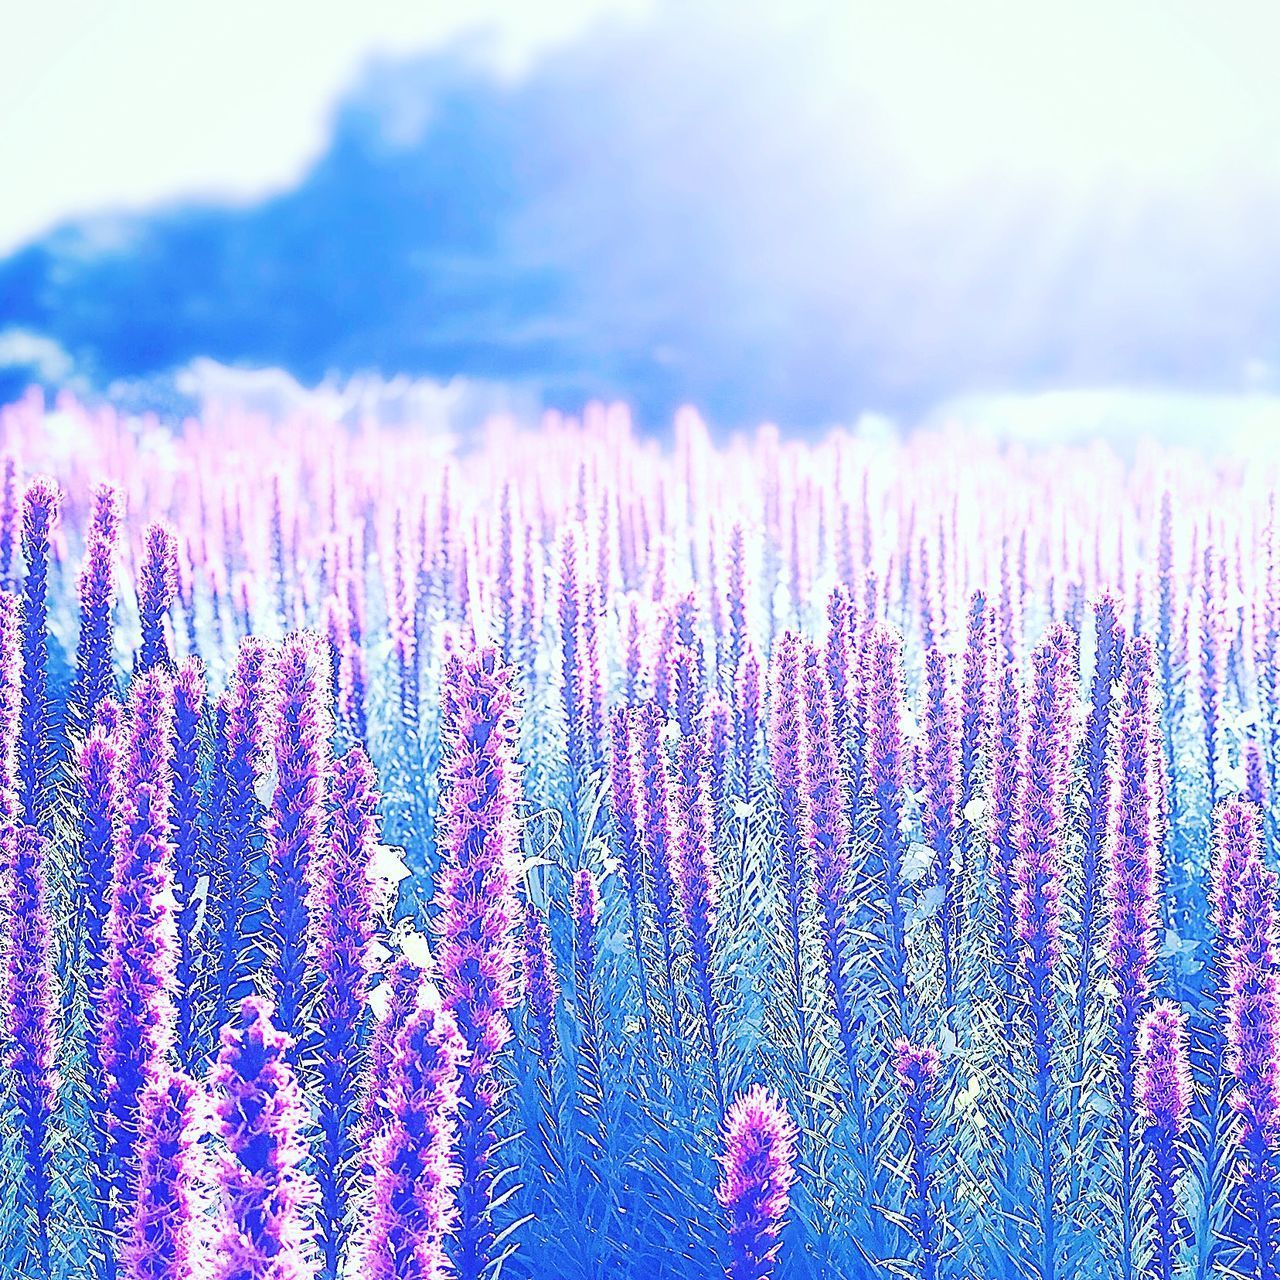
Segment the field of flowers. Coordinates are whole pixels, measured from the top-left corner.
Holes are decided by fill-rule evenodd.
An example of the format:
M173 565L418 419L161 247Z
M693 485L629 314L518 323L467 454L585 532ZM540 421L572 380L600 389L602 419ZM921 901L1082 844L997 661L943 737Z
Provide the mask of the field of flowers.
M1167 451L1002 451L956 432L887 445L840 434L802 445L770 429L721 445L687 412L669 448L638 438L616 408L527 428L498 423L460 452L405 428L214 415L174 430L33 396L0 412L0 924L3 1025L0 1276L257 1280L525 1277L596 1280L912 1277L1276 1277L1280 1268L1280 935L1273 836L1280 751L1280 545L1273 470Z

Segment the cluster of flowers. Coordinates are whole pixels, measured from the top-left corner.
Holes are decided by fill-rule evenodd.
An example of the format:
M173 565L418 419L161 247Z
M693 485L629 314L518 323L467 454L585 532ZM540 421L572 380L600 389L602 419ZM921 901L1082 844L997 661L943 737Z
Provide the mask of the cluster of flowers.
M717 448L694 414L680 415L672 450L636 439L617 408L524 431L496 423L467 452L405 429L213 415L172 429L32 396L0 414L0 967L5 1145L0 1152L0 1272L37 1278L492 1277L1155 1276L1280 1275L1280 935L1272 838L1280 756L1280 545L1273 477L1170 452L1021 454L944 436L891 445L838 434L819 444L786 443L771 429Z

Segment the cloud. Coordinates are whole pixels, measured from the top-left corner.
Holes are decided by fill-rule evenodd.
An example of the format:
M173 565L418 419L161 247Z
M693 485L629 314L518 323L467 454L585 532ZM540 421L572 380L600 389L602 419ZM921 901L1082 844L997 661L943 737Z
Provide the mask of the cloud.
M1035 96L1034 31L996 25L1000 6L984 4L969 45L947 57L955 25L848 26L842 6L810 6L746 20L737 6L662 5L650 22L597 27L511 77L463 46L377 62L338 106L327 145L297 184L248 206L201 203L66 225L0 263L0 321L49 335L97 382L143 377L207 356L222 363L282 367L306 384L368 371L505 384L570 410L591 396L628 399L645 425L660 426L687 400L727 427L771 418L813 428L872 409L912 418L950 395L1114 384L1225 392L1267 381L1280 331L1280 168L1263 157L1246 173L1226 118L1261 81L1218 74L1195 59L1199 27L1152 38L1170 83L1146 66L1139 77L1159 104L1176 101L1174 78L1192 73L1220 127L1195 133L1183 107L1169 116L1199 160L1161 161L1152 150L1157 122L1141 118L1118 70L1144 55L1142 45L1105 44L1096 56L1104 75L1086 136L1066 132L1049 96ZM1079 64L1094 47L1079 31L1064 51ZM1057 66L1042 74L1056 94L1073 80ZM1269 89L1256 103L1264 121L1280 95ZM1106 137L1107 109L1126 148Z

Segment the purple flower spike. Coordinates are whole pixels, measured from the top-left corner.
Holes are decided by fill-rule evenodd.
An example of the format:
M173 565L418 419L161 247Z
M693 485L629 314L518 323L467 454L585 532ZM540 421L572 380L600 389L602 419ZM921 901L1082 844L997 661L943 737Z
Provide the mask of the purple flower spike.
M107 974L103 996L101 1061L106 1083L105 1180L123 1205L135 1161L141 1095L148 1079L167 1059L174 1042L173 988L176 945L172 887L171 809L173 722L173 687L168 673L160 668L136 679L131 689L125 770L120 790L120 821L116 836L112 876L112 894L107 923Z
M522 939L522 954L526 1001L540 1056L540 1065L548 1080L553 1075L558 1046L555 1017L560 990L545 919L542 912L531 900L525 903Z
M725 1116L721 1152L717 1158L722 1172L716 1191L717 1201L728 1214L729 1261L725 1269L729 1280L767 1280L774 1275L781 1234L790 1204L790 1189L794 1181L797 1131L783 1104L773 1093L757 1084L733 1100Z
M137 672L146 672L158 665L173 666L164 632L164 619L177 595L178 583L178 549L176 536L168 526L154 522L145 529L143 559L138 572L137 596L141 630L141 644L136 663Z
M712 1077L718 1107L723 1113L724 1097L712 980L713 937L719 885L710 842L710 827L705 781L708 748L701 731L680 740L677 750L675 805L677 818L675 871L681 912L689 939L695 980L705 1019Z
M846 969L851 950L846 921L850 868L848 848L850 835L829 692L819 653L810 648L803 671L805 720L803 767L805 831L809 861L813 870L821 930L838 1031L851 1083L855 1084L859 1026L854 1016L854 999Z
M640 992L646 1044L652 1047L652 1026L649 1003L647 970L644 961L643 922L644 877L632 737L632 714L628 708L618 708L610 716L610 806L615 847L620 857L627 897L633 949Z
M320 1227L327 1274L336 1275L347 1237L346 1210L357 1153L356 1130L360 1097L360 1061L368 1010L368 952L375 933L373 887L367 875L378 841L378 798L374 769L361 747L354 747L332 766L330 834L324 856L317 867L312 923L318 984L315 1009L319 1143L321 1156L316 1165L320 1196Z
M998 682L996 726L993 738L988 831L991 847L991 874L996 922L996 942L1000 965L1006 1027L1011 1027L1015 969L1018 949L1014 908L1015 881L1014 874L1017 852L1018 806L1022 790L1023 752L1022 695L1015 667L1009 666L1002 671Z
M905 907L902 897L902 878L906 841L904 830L905 790L905 757L902 726L904 696L900 636L889 628L877 625L870 638L865 694L865 709L867 770L886 905L885 914L888 978L896 1000L896 1015L900 1023L907 1015L907 964Z
M800 1073L808 1077L811 1034L805 992L804 925L810 906L812 890L812 855L802 791L803 710L801 680L801 642L796 633L787 630L775 642L771 663L769 715L767 734L770 767L777 799L779 824L777 841L778 871L787 934L789 994L795 1013Z
M1225 802L1215 811L1214 834L1214 858L1211 866L1210 919L1217 934L1221 969L1225 970L1229 960L1239 900L1239 891L1244 870L1249 861L1259 856L1259 811L1252 805L1239 800Z
M1153 653L1150 637L1139 636L1126 647L1123 684L1116 722L1117 746L1114 769L1115 800L1111 838L1108 887L1111 915L1108 943L1111 964L1119 991L1122 1052L1132 1054L1139 1010L1151 990L1150 968L1154 958L1159 870L1153 836L1157 817L1154 794L1154 771L1158 721L1153 701Z
M369 1160L374 1172L370 1223L360 1248L360 1275L366 1280L448 1280L454 1274L445 1251L445 1241L456 1230L457 1216L454 1199L462 1175L454 1158L461 1069L468 1052L452 1015L437 1003L425 982L416 1004L394 1040L384 1093L387 1121L372 1143Z
M743 802L751 804L754 792L754 768L760 719L761 699L760 666L754 653L749 647L737 667L735 682L733 737L739 785Z
M919 1250L922 1280L935 1280L939 1264L939 1227L932 1204L933 1179L932 1100L937 1088L940 1064L936 1049L931 1045L915 1045L902 1036L894 1042L894 1071L904 1095L904 1125L909 1142L911 1199L909 1210L913 1233Z
M31 1237L44 1274L50 1274L50 1243L52 1168L51 1132L59 1083L56 1069L57 1047L51 978L52 968L52 937L46 905L44 840L32 826L14 827L7 819L0 828L5 866L10 866L7 902L10 926L4 988L14 996L6 1002L4 1029L7 1046L4 1058L13 1078L11 1095L17 1112L18 1144L25 1175L18 1181L29 1197Z
M107 922L112 889L111 877L118 801L120 754L114 737L96 724L76 757L81 796L81 858L77 884L80 915L79 930L82 978L87 995L86 1092L90 1098L102 1098L105 1087L99 1054L102 1044L101 999L106 983L108 956Z
M98 705L114 692L113 652L114 640L112 613L116 598L116 570L122 501L119 492L110 484L95 486L93 515L86 543L85 557L78 580L81 621L76 654L76 672L70 702L77 725L85 729L91 724Z
M200 726L205 704L205 676L203 663L197 656L185 659L174 678L173 815L173 883L178 906L176 976L178 995L178 1050L180 1061L190 1066L195 1048L195 1002L191 996L194 973L194 959L191 939L198 905L195 901L197 882L205 866L201 820L201 759Z
M642 841L653 890L654 920L662 950L665 993L672 1026L672 1045L681 1077L684 1070L684 1041L675 966L677 947L675 882L672 873L674 858L667 760L662 738L663 720L655 707L647 706L636 712L640 741L640 769L642 780Z
M273 1025L270 1001L246 996L235 1019L220 1030L221 1049L210 1079L214 1097L215 1132L224 1144L217 1170L217 1233L210 1266L211 1280L254 1280L257 1276L278 1280L311 1280L320 1273L310 1218L316 1187L306 1170L307 1150L301 1135L306 1121L306 1107L293 1071L284 1057L292 1042Z
M600 1012L595 972L598 946L597 931L600 915L599 893L595 877L589 869L583 868L574 873L569 910L573 921L574 995L580 1031L579 1050L579 1086L582 1111L590 1126L584 1136L586 1143L598 1153L606 1140L603 1106L604 1097L601 1065Z
M952 1009L955 995L956 932L962 921L963 882L955 883L952 864L957 842L959 773L959 750L957 717L946 655L933 646L925 654L925 703L923 719L924 734L920 762L924 796L922 820L925 838L935 852L935 881L941 892L940 909L943 994L944 1009Z
M198 1185L199 1171L195 1146L198 1133L196 1116L198 1091L189 1078L179 1073L163 1072L148 1083L141 1101L138 1174L125 1235L119 1250L123 1280L185 1280L203 1273L202 1243L199 1232L201 1210Z
M491 1211L494 1176L490 1158L495 1146L499 1085L493 1070L510 1034L508 1011L515 1001L513 926L520 912L515 890L518 838L516 810L521 790L515 756L518 721L512 687L513 670L501 665L493 648L450 654L442 681L442 747L440 816L437 824L442 857L437 892L440 979L447 1008L454 1014L470 1054L462 1078L459 1126L460 1213L454 1262L461 1280L476 1280L489 1264L494 1241Z
M278 1023L286 1035L297 1040L314 987L314 968L311 962L311 899L316 866L324 856L325 804L329 765L329 741L332 731L328 673L322 643L314 633L302 632L286 637L277 660L274 741L277 782L266 820L268 881L270 889L264 926L269 978L278 1000Z
M1172 1001L1160 1001L1143 1016L1138 1033L1137 1105L1145 1126L1144 1138L1152 1166L1152 1215L1154 1219L1156 1244L1153 1272L1157 1280L1172 1280L1183 1230L1177 1214L1177 1180L1181 1162L1179 1139L1188 1126L1192 1096L1192 1082L1188 1058L1186 1014Z
M1055 970L1061 947L1062 909L1062 850L1065 839L1065 802L1071 756L1072 700L1075 669L1074 635L1062 624L1053 626L1031 655L1032 685L1028 713L1018 857L1014 867L1016 935L1023 948L1023 979L1028 993L1032 1024L1033 1082L1037 1116L1036 1147L1039 1196L1036 1207L1040 1239L1040 1280L1052 1280L1056 1270L1055 1159L1053 1059L1055 1018Z
M1119 1061L1122 1265L1131 1268L1135 1226L1132 1202L1133 1170L1132 1138L1138 1017L1151 989L1151 967L1154 959L1159 871L1155 838L1157 815L1154 798L1158 721L1153 704L1153 652L1150 636L1139 636L1126 646L1123 665L1123 687L1117 711L1112 824L1108 892L1110 907L1109 960L1119 997L1117 1044Z
M1228 960L1227 1044L1226 1063L1237 1085L1229 1100L1241 1119L1239 1139L1244 1159L1244 1195L1252 1221L1255 1260L1258 1276L1273 1278L1276 1272L1276 1249L1272 1226L1276 1154L1280 1146L1280 941L1277 934L1276 875L1254 854L1247 858L1240 875Z
M52 481L39 476L31 481L23 497L21 541L27 568L22 588L21 643L23 681L18 758L18 795L22 819L48 836L53 799L51 784L53 764L49 695L48 577L52 552L52 536L61 505L61 493Z
M270 673L269 652L262 642L252 637L241 643L229 688L220 700L218 711L219 737L216 768L210 903L216 930L216 987L212 1020L217 1027L229 1019L246 991L257 963L250 926L258 877L258 846L262 824L262 807L256 795L257 778L263 769L270 728L266 705Z

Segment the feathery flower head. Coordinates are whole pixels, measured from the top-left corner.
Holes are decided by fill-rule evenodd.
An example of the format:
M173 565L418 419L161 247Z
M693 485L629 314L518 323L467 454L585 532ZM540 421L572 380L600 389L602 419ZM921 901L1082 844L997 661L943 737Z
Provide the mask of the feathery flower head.
M1272 1154L1280 1149L1280 942L1277 937L1276 874L1264 866L1258 857L1249 857L1241 873L1227 975L1228 992L1227 1065L1238 1083L1230 1102L1243 1119L1242 1142L1260 1145Z
M1023 785L1018 840L1019 855L1015 865L1017 936L1028 947L1034 966L1053 965L1061 944L1062 905L1062 872L1061 859L1065 820L1065 804L1071 757L1074 663L1074 635L1065 625L1055 624L1031 654L1032 684L1028 708Z
M1176 1003L1163 999L1143 1015L1138 1032L1139 1059L1136 1094L1139 1107L1146 1122L1171 1135L1183 1134L1188 1124L1193 1091L1187 1048L1187 1016Z
M125 1236L119 1248L124 1280L185 1280L201 1272L199 1221L200 1212L197 1111L200 1094L193 1082L182 1073L163 1071L148 1081L141 1100L138 1173Z
M795 1179L797 1131L782 1102L772 1092L757 1084L732 1101L724 1119L721 1153L716 1157L722 1173L716 1189L716 1199L729 1216L730 1263L726 1269L730 1280L765 1280L773 1274L781 1233L790 1204L790 1191Z
M307 1112L295 1075L285 1056L292 1040L274 1026L272 1002L251 995L242 1001L237 1016L220 1031L221 1050L211 1074L216 1132L225 1147L217 1172L219 1230L212 1260L213 1280L239 1280L259 1276L280 1280L311 1280L317 1273L309 1215L316 1196L315 1184L306 1170L308 1152L302 1136Z
M265 823L271 893L268 899L266 925L270 973L281 1027L292 1038L298 1034L309 981L309 952L312 946L310 900L313 892L314 864L324 856L325 807L329 768L329 740L332 735L329 676L323 644L314 632L299 632L290 634L281 645L275 669L274 745L276 785Z
M894 1070L900 1085L907 1093L923 1098L931 1097L935 1091L940 1069L940 1059L936 1049L932 1044L916 1045L905 1037L898 1037L894 1043Z
M138 607L142 631L142 641L138 659L138 670L146 671L159 664L169 665L171 661L163 631L163 619L176 597L178 585L178 545L176 536L171 528L163 523L153 522L145 529L143 558L138 571L137 589Z
M1130 1039L1136 1023L1138 1009L1151 990L1150 968L1154 958L1157 917L1158 868L1155 835L1157 817L1153 780L1158 740L1157 716L1153 701L1154 652L1150 636L1139 636L1126 646L1123 662L1123 686L1117 710L1114 773L1115 802L1113 806L1108 892L1111 908L1109 953L1121 999L1122 1035Z
M540 1055L545 1068L549 1070L556 1057L557 1041L555 1016L559 985L546 922L542 912L532 901L525 901L522 940L522 954L525 995L531 1020L537 1037Z
M1215 810L1213 828L1214 856L1211 865L1210 918L1220 939L1220 947L1229 943L1232 933L1243 871L1248 862L1259 857L1260 839L1260 812L1256 805L1237 799L1224 802Z
M23 495L21 536L23 552L30 566L35 557L47 558L51 534L57 522L62 502L62 492L53 480L44 476L35 476L28 484Z
M423 982L415 1006L394 1039L385 1088L387 1121L374 1137L370 1154L374 1172L369 1224L361 1248L360 1275L368 1280L446 1280L454 1274L445 1250L445 1240L455 1229L458 1215L454 1200L462 1176L453 1155L462 1068L468 1052L452 1015L440 1005L429 983Z

